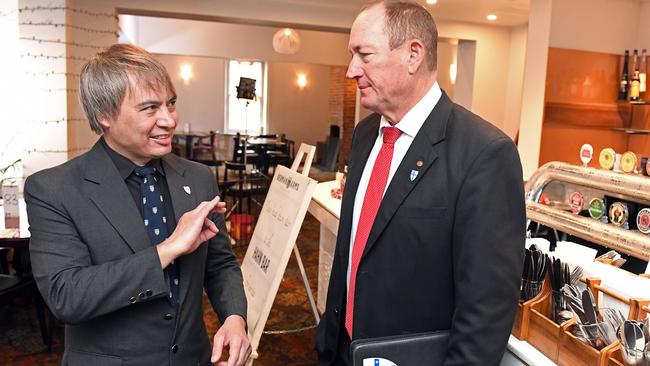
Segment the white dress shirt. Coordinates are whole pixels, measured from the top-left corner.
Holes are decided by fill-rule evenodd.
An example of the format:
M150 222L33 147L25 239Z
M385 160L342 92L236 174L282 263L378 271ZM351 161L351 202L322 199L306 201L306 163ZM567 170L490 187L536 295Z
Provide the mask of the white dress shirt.
M388 177L384 192L385 194L396 171L407 152L412 142L425 121L438 102L442 94L440 87L436 81L432 87L412 109L408 111L404 117L395 125L402 133L394 145L394 150ZM363 203L373 167L383 143L383 127L392 126L385 117L381 116L378 135L366 163L359 183L354 202L353 217L350 240L350 245L348 266L347 273L347 285L349 286L350 275L351 271L351 260L355 237Z

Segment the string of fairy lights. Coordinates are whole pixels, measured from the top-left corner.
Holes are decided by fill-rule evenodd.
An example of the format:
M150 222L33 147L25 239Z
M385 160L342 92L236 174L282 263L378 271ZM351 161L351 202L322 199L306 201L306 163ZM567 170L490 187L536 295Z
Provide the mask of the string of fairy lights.
M23 73L29 77L39 78L70 77L78 79L81 74L64 70L55 70L56 65L62 65L67 68L67 64L53 63L48 61L58 60L84 62L88 61L90 57L85 57L74 51L69 51L59 54L49 49L37 50L40 45L59 45L79 50L81 54L86 54L90 51L94 52L104 49L105 46L89 43L107 37L119 37L117 30L102 28L95 28L62 22L57 22L47 18L48 14L57 15L71 13L95 19L87 24L108 24L112 21L117 25L118 17L115 12L109 12L93 11L66 6L57 6L42 5L19 7L0 14L0 18L21 14L17 23L21 30L20 41L24 42L28 51L24 51L19 55L21 59L47 62L52 65L50 70L38 70L38 66L31 70L27 70ZM25 120L16 132L16 136L29 129L34 129L33 125L64 125L68 123L87 122L86 118L70 117L63 117L38 120ZM27 155L36 154L63 154L87 151L91 147L86 146L82 147L72 147L67 149L30 147L23 150ZM56 34L57 32L42 31L41 28L64 29L78 31L80 38L90 38L88 42L81 42L77 40L69 40L62 37L39 37L38 34ZM58 87L45 87L39 88L40 92L74 94L78 93L78 88ZM99 19L111 20L108 22L103 22ZM34 19L29 19L33 13ZM89 35L81 37L82 33ZM11 138L9 144L15 139ZM110 43L114 42L113 38Z
M49 11L67 11L71 12L90 16L99 17L113 18L117 19L117 15L115 13L101 12L94 12L82 9L75 8L71 7L61 6L25 6L10 11L5 13L0 13L0 16L4 16L9 15L17 11L20 13L26 12Z
M34 41L40 43L51 43L69 45L76 47L86 48L99 49L104 49L104 47L79 43L76 42L62 41L59 39L53 40L55 39L43 39L37 38L34 36L30 37L19 37L20 40L30 41Z
M70 118L62 117L62 118L50 120L34 120L26 121L27 123L38 124L59 124L69 122L84 122L88 121L84 118Z

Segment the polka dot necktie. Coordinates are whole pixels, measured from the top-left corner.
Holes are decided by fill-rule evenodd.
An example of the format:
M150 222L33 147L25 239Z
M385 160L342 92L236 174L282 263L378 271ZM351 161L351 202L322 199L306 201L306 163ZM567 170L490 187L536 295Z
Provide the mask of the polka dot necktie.
M394 144L402 133L397 127L383 127L383 143L373 167L364 198L358 224L352 251L350 278L349 282L346 309L345 326L349 336L352 340L353 328L354 304L357 270L368 238L382 200L389 173L394 150Z
M157 245L164 241L169 235L167 224L166 212L164 208L164 200L161 188L156 177L157 173L155 168L147 166L135 167L134 173L141 179L140 189L142 213L144 224L152 245ZM178 265L173 262L165 270L170 280L170 291L169 296L172 303L176 307L179 302L179 274Z

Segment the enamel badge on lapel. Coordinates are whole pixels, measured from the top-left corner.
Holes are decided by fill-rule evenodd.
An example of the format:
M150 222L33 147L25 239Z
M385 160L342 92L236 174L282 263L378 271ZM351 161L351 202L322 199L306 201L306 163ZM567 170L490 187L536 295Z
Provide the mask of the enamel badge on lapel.
M191 194L191 190L189 186L183 186L184 191L189 195Z
M416 178L419 172L416 170L411 170L410 177L410 181L414 181Z

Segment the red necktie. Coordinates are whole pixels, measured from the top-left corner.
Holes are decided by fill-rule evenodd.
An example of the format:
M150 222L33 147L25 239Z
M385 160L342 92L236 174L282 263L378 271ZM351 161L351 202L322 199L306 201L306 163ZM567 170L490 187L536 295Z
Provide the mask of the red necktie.
M380 206L383 195L387 182L394 149L394 144L401 134L401 131L395 127L383 127L383 144L375 162L372 171L365 195L360 215L354 242L351 261L351 268L346 309L345 326L350 337L352 340L352 329L354 309L354 302L356 278L358 266L364 250L371 229Z

